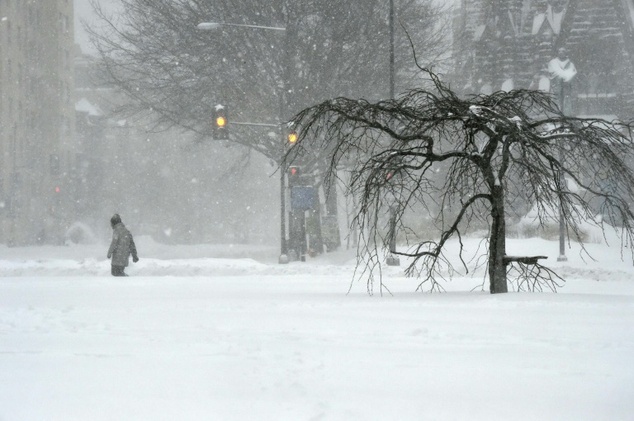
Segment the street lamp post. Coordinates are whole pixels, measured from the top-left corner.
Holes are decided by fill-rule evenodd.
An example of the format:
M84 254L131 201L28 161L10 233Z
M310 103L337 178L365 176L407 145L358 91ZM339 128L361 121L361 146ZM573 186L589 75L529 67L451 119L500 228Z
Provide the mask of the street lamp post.
M241 24L226 23L208 22L202 22L197 25L198 30L214 30L218 29L223 26L238 27L248 28L269 30L286 31L286 27L276 27L255 25Z
M568 57L566 49L562 47L558 51L558 55L548 63L548 69L551 75L551 78L557 81L557 91L555 94L557 97L559 105L563 113L567 114L571 105L566 100L566 88L571 83L577 72L575 66ZM565 250L565 224L563 206L560 200L559 213L559 254L558 261L567 261ZM558 155L558 159L562 164L563 156L561 146L559 146ZM560 184L565 185L565 179L561 170L558 175L560 179Z
M389 5L389 88L389 95L391 100L395 99L395 64L394 31L394 0L390 0ZM386 262L389 266L400 266L400 259L395 256L396 248L396 218L397 214L394 206L390 206L389 237L389 255Z
M390 0L389 7L390 7L389 14L389 28L390 44L389 57L390 66L389 71L390 95L390 99L395 99L395 62L394 39L394 0Z
M286 186L285 178L286 174L284 163L286 136L283 122L286 111L286 96L288 89L288 73L289 67L288 58L288 36L285 36L283 53L284 57L282 81L281 91L279 95L279 128L281 137L280 152L280 236L280 250L279 263L289 263L288 250L288 246L286 236L286 198L285 194ZM202 22L197 25L198 30L215 30L224 26L277 31L282 31L286 33L286 27L279 27L255 25L212 22Z

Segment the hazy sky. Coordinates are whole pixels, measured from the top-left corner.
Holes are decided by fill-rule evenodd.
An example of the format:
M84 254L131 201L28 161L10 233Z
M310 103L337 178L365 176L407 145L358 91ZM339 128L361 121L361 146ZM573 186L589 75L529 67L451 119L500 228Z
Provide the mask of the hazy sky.
M75 23L75 41L81 45L83 50L86 52L90 49L88 38L81 23L82 20L90 21L90 20L94 19L91 5L89 0L74 0ZM117 0L99 0L103 7L108 8L112 8L117 2Z

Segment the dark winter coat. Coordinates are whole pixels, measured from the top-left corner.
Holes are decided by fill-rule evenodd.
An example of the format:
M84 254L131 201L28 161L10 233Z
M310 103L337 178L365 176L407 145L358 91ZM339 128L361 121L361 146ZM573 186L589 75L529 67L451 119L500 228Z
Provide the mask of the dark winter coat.
M138 258L135 244L132 236L128 229L124 225L123 223L117 223L113 229L113 235L111 244L109 248L107 257L112 258L111 265L116 266L122 266L127 267L129 264L129 257L131 253L135 260Z

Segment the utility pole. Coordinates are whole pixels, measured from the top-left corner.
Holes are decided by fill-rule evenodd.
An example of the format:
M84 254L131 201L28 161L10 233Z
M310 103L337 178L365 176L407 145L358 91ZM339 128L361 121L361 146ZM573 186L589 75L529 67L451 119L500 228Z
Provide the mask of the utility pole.
M389 95L391 100L395 100L395 67L394 16L394 0L390 0L389 5L389 35L390 39L389 54ZM396 210L394 206L390 206L390 218L388 235L390 236L389 241L389 255L386 262L389 266L400 266L400 262L399 258L395 256L396 248Z

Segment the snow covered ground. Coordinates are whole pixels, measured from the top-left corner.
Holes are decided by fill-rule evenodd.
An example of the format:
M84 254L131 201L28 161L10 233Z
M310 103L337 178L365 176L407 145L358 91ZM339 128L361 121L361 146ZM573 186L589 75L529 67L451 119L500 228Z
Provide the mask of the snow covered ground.
M142 261L128 269L129 278L110 278L105 245L87 246L15 248L0 247L0 421L81 420L619 420L634 420L634 269L630 259L621 260L619 248L590 245L595 261L582 258L576 245L568 252L569 262L556 262L559 244L542 240L510 240L508 254L548 254L547 263L568 281L559 293L513 293L493 296L471 288L482 283L481 275L456 277L442 294L414 294L417 282L403 277L402 268L386 268L385 279L393 294L368 296L363 280L352 284L354 254L344 253L278 266L276 250L262 247L162 246L142 237L136 241ZM475 249L477 241L471 240L466 243Z

